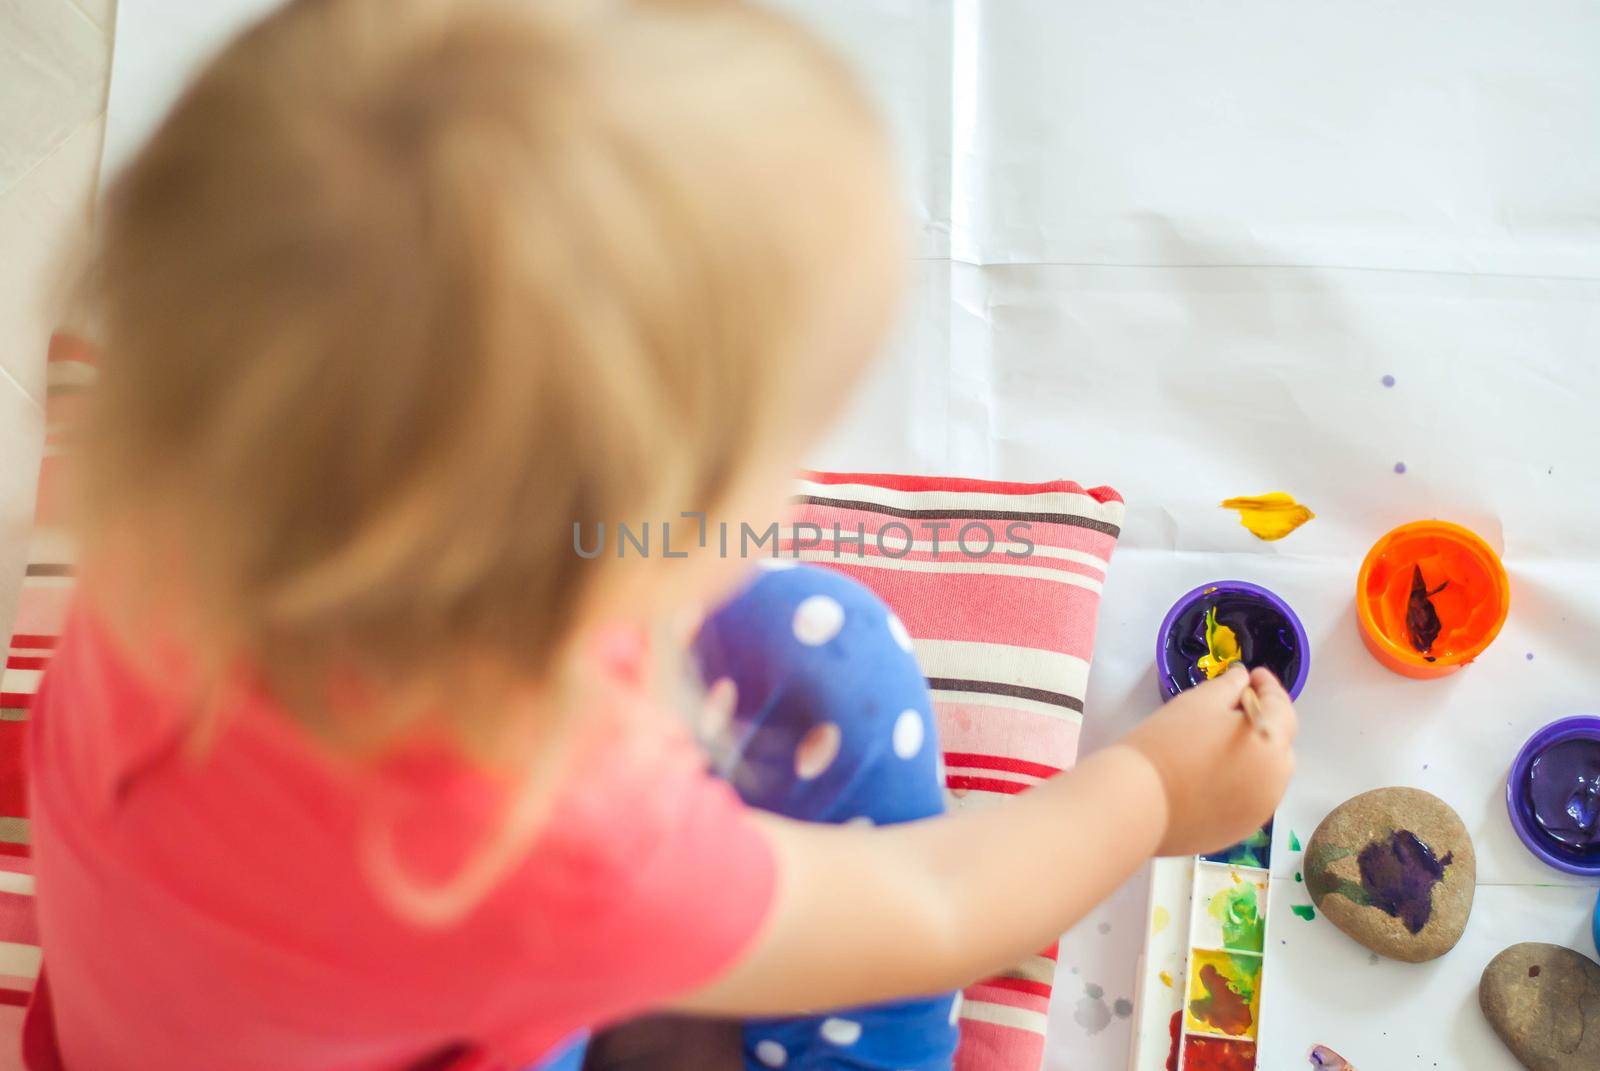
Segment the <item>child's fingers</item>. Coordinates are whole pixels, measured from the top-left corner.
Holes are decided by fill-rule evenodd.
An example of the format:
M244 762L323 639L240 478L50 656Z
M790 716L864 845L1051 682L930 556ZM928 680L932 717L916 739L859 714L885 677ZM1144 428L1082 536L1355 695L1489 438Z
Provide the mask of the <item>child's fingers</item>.
M1198 707L1212 707L1223 709L1237 707L1242 693L1250 678L1241 663L1234 663L1223 674L1196 687L1180 693L1180 697Z
M1265 667L1258 667L1250 671L1250 682L1256 689L1259 696L1265 700L1270 689L1276 689L1283 692L1281 683L1273 672Z
M1257 668L1250 673L1249 682L1256 694L1263 719L1270 724L1274 735L1281 733L1286 743L1292 743L1298 733L1298 718L1289 695L1275 675L1265 668Z

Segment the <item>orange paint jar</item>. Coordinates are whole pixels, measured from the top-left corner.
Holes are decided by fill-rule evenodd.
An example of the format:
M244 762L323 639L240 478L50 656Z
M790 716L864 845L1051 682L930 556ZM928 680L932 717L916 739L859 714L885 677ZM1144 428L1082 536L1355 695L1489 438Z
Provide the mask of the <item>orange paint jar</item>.
M1402 525L1380 538L1366 555L1358 575L1356 599L1359 628L1368 649L1387 668L1412 678L1441 677L1476 659L1497 636L1506 619L1510 600L1510 582L1498 555L1479 535L1457 524L1427 519Z

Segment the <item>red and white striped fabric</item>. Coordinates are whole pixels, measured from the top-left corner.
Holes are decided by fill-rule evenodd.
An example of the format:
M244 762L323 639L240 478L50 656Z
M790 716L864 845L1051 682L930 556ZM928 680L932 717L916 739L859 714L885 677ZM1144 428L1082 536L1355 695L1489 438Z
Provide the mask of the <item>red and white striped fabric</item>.
M36 499L35 521L13 629L0 679L0 1071L21 1068L19 1039L23 1012L38 976L40 957L34 914L23 748L27 712L61 630L73 582L73 554L63 533L62 449L65 431L95 374L88 347L72 336L58 335L51 342L47 363L46 440Z
M848 573L878 593L904 622L929 681L946 765L946 782L953 806L966 807L1020 792L1075 762L1102 584L1123 518L1123 500L1110 487L1083 488L1074 482L1012 483L966 479L821 472L808 474L798 486L799 516L784 549ZM956 1071L1034 1071L1041 1066L1057 948L1053 945L998 976L970 987L965 991Z

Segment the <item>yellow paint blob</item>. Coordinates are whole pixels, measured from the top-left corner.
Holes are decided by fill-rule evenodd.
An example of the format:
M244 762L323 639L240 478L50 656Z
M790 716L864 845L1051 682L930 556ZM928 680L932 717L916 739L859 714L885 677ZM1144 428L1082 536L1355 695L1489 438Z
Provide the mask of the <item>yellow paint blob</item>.
M1169 972L1161 970L1158 976L1161 982L1168 988L1172 988L1174 984L1173 978Z
M1200 657L1196 665L1206 676L1208 680L1219 676L1232 664L1242 660L1242 651L1235 634L1230 627L1217 624L1216 611L1213 607L1208 609L1205 618L1205 629L1208 653Z
M1152 914L1152 934L1158 934L1164 931L1170 923L1171 919L1168 909L1161 906L1156 906Z
M1240 523L1261 540L1271 541L1280 540L1316 516L1310 509L1296 501L1293 496L1283 492L1273 492L1262 495L1235 497L1224 500L1221 504L1222 508L1239 511Z

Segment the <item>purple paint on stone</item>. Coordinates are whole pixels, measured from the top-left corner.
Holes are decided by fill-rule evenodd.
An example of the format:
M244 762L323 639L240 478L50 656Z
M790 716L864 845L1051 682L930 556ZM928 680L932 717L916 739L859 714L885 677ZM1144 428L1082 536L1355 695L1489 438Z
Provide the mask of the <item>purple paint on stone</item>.
M1402 829L1393 832L1387 842L1381 840L1370 843L1358 854L1358 867L1367 903L1402 921L1411 934L1421 933L1431 914L1432 887L1443 878L1445 869L1453 862L1452 852L1436 859L1432 849L1411 831Z

